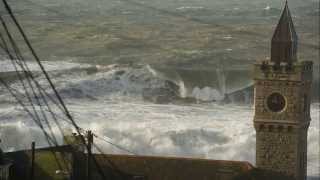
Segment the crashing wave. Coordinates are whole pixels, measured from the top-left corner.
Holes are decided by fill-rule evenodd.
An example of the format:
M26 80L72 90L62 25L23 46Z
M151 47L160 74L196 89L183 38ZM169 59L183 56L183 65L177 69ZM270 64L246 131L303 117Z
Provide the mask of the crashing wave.
M135 67L114 64L106 66L78 65L71 63L63 63L59 65L59 62L51 63L46 62L44 67L48 67L49 73L63 98L70 99L87 99L94 100L126 97L137 98L142 98L157 103L168 103L180 99L193 99L197 101L221 101L226 100L227 94L234 90L226 84L226 78L224 73L221 69L217 69L212 72L201 72L200 76L198 71L172 70L166 71L155 69L148 65L135 66ZM36 73L37 81L44 86L48 86L44 76L41 76L39 72L33 71ZM13 85L17 89L23 89L17 80ZM35 69L35 65L31 64L32 69ZM202 85L197 84L200 81ZM10 82L13 82L11 77ZM2 94L1 96L7 96Z
M216 101L224 103L238 103L249 104L253 102L253 88L250 73L246 68L238 68L228 69L218 66L210 70L198 69L200 70L176 68L157 68L146 65L139 65L133 66L113 64L106 66L96 65L98 66L83 64L83 65L72 63L49 62L49 64L45 63L45 66L49 67L49 73L62 96L67 99L86 99L93 100L119 98L138 98L158 103L168 103L182 100L186 102L192 100L191 102L209 102ZM45 78L37 73L37 81L48 87ZM17 80L13 85L17 89L22 89ZM0 88L1 96L5 97L7 95L2 93L4 90ZM11 76L8 81L13 82Z
M175 70L170 72L157 70L148 65L135 67L115 65L110 65L108 66L97 66L97 74L87 75L81 77L77 76L72 78L72 83L68 83L64 86L60 87L60 92L66 97L78 98L85 97L90 97L91 99L102 98L108 96L130 96L141 97L147 100L158 103L166 103L174 101L178 99L192 98L198 101L225 101L227 96L230 99L233 93L243 89L237 87L230 87L230 84L226 84L226 78L223 71L219 69L214 71L214 75L209 76L207 81L208 86L198 86L192 82L193 78L188 78L188 76L195 76L196 72L189 72L195 74L189 75L188 73ZM244 90L248 85L242 85ZM210 79L212 82L210 85ZM250 97L246 97L247 100ZM238 84L233 85L237 86Z

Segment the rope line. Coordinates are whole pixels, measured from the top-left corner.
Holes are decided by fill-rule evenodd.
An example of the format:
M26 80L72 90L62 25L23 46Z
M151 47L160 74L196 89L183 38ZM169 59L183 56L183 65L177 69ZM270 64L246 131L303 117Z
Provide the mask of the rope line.
M38 56L34 50L30 42L27 37L22 28L15 17L11 9L6 0L3 0L3 5L4 3L5 8L9 14L14 23L18 29L25 42L28 47L28 48L38 64L42 72L45 76L50 86L59 102L62 106L67 117L69 118L77 132L80 135L79 127L74 120L66 106L62 99L51 80L48 74L42 64ZM105 175L97 161L96 158L92 157L93 161L100 175L103 179L106 179ZM89 153L89 146L87 145L85 140L83 136L80 136L82 143L86 148Z
M8 29L5 22L1 16L0 17L1 23L5 31L11 45L11 49L9 47L1 32L0 35L1 42L0 47L8 56L16 72L24 90L24 96L21 96L20 92L9 85L0 77L0 83L4 85L20 105L30 116L40 128L47 139L47 141L50 146L53 144L58 146L57 140L53 131L46 112L49 112L52 118L62 134L63 134L58 118L57 114L53 112L47 99L48 98L61 110L66 117L68 121L65 121L72 125L80 136L81 141L88 151L89 149L85 139L81 134L82 128L80 128L74 120L71 114L57 90L35 51L19 23L15 17L9 5L6 0L3 0L4 6L18 30L32 55L36 61L50 86L58 102L46 92L46 91L35 79L34 75L30 70L20 50ZM133 154L137 154L129 150L106 139L105 137L101 137L95 134L94 135L95 137L121 150ZM124 173L118 168L108 159L111 169L116 171L109 171L108 176L114 176L113 172L117 172L118 176L128 175L128 173ZM95 157L92 157L93 161L100 175L103 179L107 179ZM30 104L31 110L24 103L20 98L22 97L26 97ZM49 130L50 136L43 125L41 119L43 119L46 126ZM103 151L94 143L95 148L103 155ZM26 83L23 79L23 73L26 78ZM36 108L36 104L39 108L39 113ZM11 50L13 50L15 56L12 55ZM21 68L22 72L20 72L18 66ZM57 164L60 161L56 158Z

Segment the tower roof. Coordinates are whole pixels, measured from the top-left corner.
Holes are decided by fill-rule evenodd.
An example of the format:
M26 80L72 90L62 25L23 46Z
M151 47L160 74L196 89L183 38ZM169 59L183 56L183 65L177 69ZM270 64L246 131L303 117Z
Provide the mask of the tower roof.
M273 35L272 41L271 52L271 61L278 63L282 62L286 62L290 63L297 60L297 46L298 38L295 30L290 11L288 5L287 0L281 16L281 17Z

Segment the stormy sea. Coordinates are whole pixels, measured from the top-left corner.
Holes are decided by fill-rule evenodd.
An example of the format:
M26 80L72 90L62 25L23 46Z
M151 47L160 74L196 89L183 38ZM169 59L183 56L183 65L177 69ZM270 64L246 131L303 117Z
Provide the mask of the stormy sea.
M189 157L213 159L247 161L255 165L255 131L253 125L254 114L252 68L257 60L268 59L270 51L270 41L273 30L278 21L283 3L275 0L261 1L217 1L195 0L137 1L117 0L103 1L97 0L83 1L79 0L61 1L31 0L25 1L11 0L9 2L25 30L57 89L79 126L86 130L91 130L100 137L94 140L107 153ZM314 61L314 78L312 91L311 120L308 137L308 176L310 180L320 178L319 119L319 46L315 40L319 38L317 19L319 15L318 2L313 0L302 1L292 0L290 3L299 38L299 59ZM37 147L44 147L48 145L43 133L5 87L0 85L0 147L5 151L29 149L31 141L37 141ZM11 62L5 54L0 52L0 75L10 86L21 94L25 92ZM16 39L26 57L30 70L34 73L36 81L40 83L50 95L54 95L48 83L22 41L17 35ZM57 109L53 109L61 121L61 128L66 132L73 132L72 125L64 120L64 114ZM53 126L53 132L61 144L63 139L59 127ZM18 34L9 21L8 16L4 16L13 32ZM29 106L27 96L18 97Z

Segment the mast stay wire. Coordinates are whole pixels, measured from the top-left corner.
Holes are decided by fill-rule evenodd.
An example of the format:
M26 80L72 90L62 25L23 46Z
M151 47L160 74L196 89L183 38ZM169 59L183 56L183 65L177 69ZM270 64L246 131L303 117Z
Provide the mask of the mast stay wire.
M49 104L48 103L44 94L45 93L49 98L55 104L60 108L54 99L48 94L46 92L41 86L35 79L27 64L22 55L19 49L7 28L5 21L3 20L1 16L0 15L0 19L9 39L12 47L14 50L16 57L16 59L14 59L4 39L1 34L2 43L3 41L3 46L2 46L4 50L8 55L12 61L15 60L17 64L18 64L25 74L27 78L29 84L40 108L41 112L43 115L45 122L46 123L53 138L54 139L47 143L51 146L51 141L57 148L58 144L57 141L51 127L51 125L47 118L45 113L44 112L42 104L39 97L38 96L35 92L31 82L30 82L29 78L35 83L43 102L46 106L57 126L62 134L63 134L63 132L59 123L55 115L51 109ZM43 128L42 124L38 123L38 124L42 130ZM17 68L15 68L18 74ZM23 64L20 62L22 60ZM41 123L40 119L38 121ZM32 103L31 99L30 102Z
M12 64L14 67L17 73L19 79L25 91L26 96L29 101L33 111L35 115L32 114L29 110L18 97L18 96L13 93L12 89L9 88L9 85L5 84L5 81L1 79L1 83L5 85L5 86L9 91L10 93L23 108L26 112L27 109L29 115L31 115L31 117L34 121L40 128L45 136L49 145L50 146L54 145L57 147L58 145L57 140L53 132L50 124L41 104L40 100L37 96L31 83L27 76L27 80L35 97L36 97L38 106L39 106L44 119L50 132L51 136L47 133L44 127L41 122L41 120L33 103L33 101L23 80L19 71L18 70L13 58L12 54L11 54L7 44L1 32L0 33L0 38L3 44L3 49L7 54L12 62ZM52 150L52 153L55 159L60 170L62 170L62 166L58 160L58 159L56 155ZM68 168L64 157L62 157L65 167ZM22 72L27 73L25 70ZM0 19L2 20L1 17L0 15ZM16 92L18 92L17 89ZM9 33L8 36L10 35Z
M9 14L14 23L18 29L20 33L32 54L39 66L41 70L45 76L56 97L62 106L65 114L69 119L79 135L80 135L80 139L82 143L86 148L89 153L89 147L84 138L81 134L79 130L79 126L77 125L69 111L64 103L64 102L56 89L49 76L42 64L39 58L33 48L30 42L24 32L22 28L15 17L9 5L6 0L3 0L3 5L4 3L5 8ZM102 179L106 179L106 178L102 170L95 157L92 157L93 161L98 171L98 172L102 178Z
M121 146L111 142L111 141L106 140L106 139L99 136L95 133L93 133L93 136L121 150L129 153L134 155L138 155L137 154ZM11 92L10 93L15 97L18 102L28 113L29 114L33 117L32 113L31 113L17 96L17 95L14 94L13 91L18 91L14 89L9 87L9 85L5 84L5 82L0 78L0 82L4 84ZM107 159L108 163L111 167L110 168L114 170L119 176L128 175L130 174L125 172L124 172L119 169L116 165L109 160L109 158L104 158ZM101 150L95 142L93 145L96 150L102 155L104 155L103 150ZM86 132L84 129L80 128L80 129L83 134ZM18 95L22 95L22 96L24 95L20 94ZM67 122L71 123L68 121L67 121Z
M24 90L25 90L26 97L27 97L29 101L33 111L35 115L36 116L33 116L34 121L41 127L39 128L43 128L43 126L42 126L40 118L36 109L35 108L34 104L33 106L33 102L32 100L25 84L23 81L22 77L20 73L20 72L17 71L17 67L14 63L14 62L12 63L14 67L17 72L18 77L22 85ZM49 143L53 142L53 140L48 142L51 142Z
M16 61L25 74L25 76L27 79L28 83L31 88L34 95L37 101L38 106L41 108L41 111L43 115L44 119L46 123L49 128L51 134L55 140L55 145L57 145L57 141L55 137L47 117L45 113L44 113L42 109L43 107L41 104L40 99L42 99L43 103L50 109L51 109L45 97L41 91L41 90L37 85L40 85L36 83L35 83L36 85L36 87L41 98L40 98L34 90L34 88L30 79L34 82L35 82L36 82L32 73L28 67L28 66L20 51L18 45L17 47L16 43L8 29L6 24L0 15L0 20L6 32L8 39L9 37L10 43L11 45L14 50L16 57ZM1 38L6 47L8 48L4 39L0 33L1 37ZM57 118L56 120L53 116L54 121L57 123ZM10 59L13 59L12 55L11 54ZM10 53L9 49L8 51L7 49L7 53ZM20 62L19 61L19 60L23 62L23 64ZM59 126L59 124L56 125Z
M136 155L138 154L134 152L125 148L110 141L105 138L101 137L94 133L93 134L94 136L99 139L119 149L128 153L135 155ZM141 5L140 3L136 3L136 5ZM145 6L148 8L153 8L151 7ZM83 130L82 131L84 130L81 128L80 127L78 128ZM104 153L101 151L100 149L100 153ZM10 16L12 13L9 12ZM159 9L155 9L158 10L159 12ZM4 1L5 3L5 0Z
M36 121L34 115L29 110L26 106L13 91L9 85L0 77L0 83L4 85L7 89L9 92L15 99L20 105L24 110L24 111L28 113L28 114L35 122L40 128L47 139L48 144L50 145L50 139L52 142L50 135L48 135L41 124L41 122ZM56 155L52 150L51 152L57 164L59 169L62 170L62 166L59 161L57 156ZM65 167L69 167L66 165L65 163ZM64 159L64 157L61 158Z
M93 136L96 137L96 138L101 140L104 141L104 142L109 144L117 148L118 149L131 154L134 155L138 155L138 154L130 150L127 150L129 149L123 147L108 140L107 140L105 136L103 137L100 136L95 133L93 133Z
M2 33L0 33L0 37L5 48L5 50L9 56L10 59L18 76L20 83L21 83L27 97L29 101L37 120L41 126L41 128L43 128L40 116L35 108L34 103L29 92L27 87L17 66L15 63L14 58L10 52L9 48L3 37ZM39 98L29 78L28 79L28 75L26 75L27 77L27 82L31 90L31 92L35 98L36 100L36 104L40 107L40 111L42 115L44 120L48 123L47 117L44 112L43 114L42 107L42 106ZM52 136L52 143L56 144L57 142L57 141L51 129L50 132ZM4 24L2 24L6 31L8 33L8 30ZM10 34L6 34L9 36L9 40L11 38ZM26 74L28 73L26 71L22 71ZM1 18L0 16L0 20L2 20Z
M0 77L0 82L5 85L12 95L30 116L33 117L33 115L26 107L23 103L17 96L17 94L22 95L23 97L23 95L18 92L16 92L16 94L14 94L14 90L15 91L18 91L14 89L7 84L6 84L4 80ZM99 136L95 133L93 133L93 136L117 148L121 150L129 153L134 155L138 155L137 154L125 148L115 144ZM111 167L110 168L115 171L120 176L124 175L122 174L129 175L129 173L124 172L119 169L109 158L105 158L108 162L108 163ZM105 156L102 149L95 143L93 145L96 150L102 155L105 157ZM81 136L85 135L86 131L84 129L80 128L81 132L82 132Z
M55 88L49 76L45 70L37 55L33 49L21 26L19 24L12 12L12 11L6 1L7 0L3 0L5 6L12 19L16 25L20 33L24 39L29 49L36 60L45 76L54 92L56 96L63 108L66 115L71 121L72 125L74 126L78 133L79 135L80 133L80 127L74 122L73 118L69 112L62 99ZM130 153L134 154L136 154L128 150L126 150L118 145L106 140L103 140L106 142L118 148L126 151ZM97 167L99 172L102 177L104 176L102 171L101 171L100 167ZM88 148L85 142L85 139L81 136L80 136L83 143ZM93 158L96 165L97 166L99 166L95 159L96 158ZM15 47L15 51L17 54L17 58L18 56L17 50ZM98 137L97 135L94 136Z
M113 142L107 139L112 139L109 137L96 134L98 133L92 132L93 136L102 141L113 146L118 149L133 155L140 155L137 153L133 152L133 151L126 148ZM54 113L53 114L57 120L58 118L62 120L70 125L72 125L70 121L64 117ZM10 89L14 91L15 91L16 95L17 93L20 97L24 97L26 96L18 92L13 88ZM79 128L81 133L83 136L86 132L87 131L80 127ZM50 112L50 110L48 108L46 111ZM61 130L59 131L63 132L63 130Z
M11 43L17 58L16 60L17 64L21 67L23 71L26 71L28 76L26 76L31 78L31 79L40 90L57 106L62 110L63 110L60 104L53 99L50 94L48 94L42 86L36 81L34 76L31 70L30 70L26 61L22 55L21 51L20 50L12 36L10 32L9 32L4 19L0 15L0 20L4 27L6 28L6 32ZM21 60L23 63L23 66L21 62L20 63Z
M109 141L105 139L104 140L104 141L118 148L119 149L123 150L132 154L137 154L133 152L124 148ZM20 53L19 54L17 53L18 51L19 53L19 49L15 48L14 48L17 55L17 58L18 56ZM96 137L102 140L103 138L100 137L95 134L94 133L95 137ZM23 60L23 57L20 55L19 58ZM28 73L29 76L33 75L32 74L29 70L30 74ZM15 44L15 42L12 42L12 44ZM1 21L3 21L2 19L1 17ZM10 11L9 14L11 15ZM25 64L25 61L23 61L24 62ZM33 77L32 79L34 80ZM10 39L12 39L11 37Z
M110 141L106 140L106 139L101 137L96 134L94 134L95 137L101 140L102 140L107 143L110 144L115 147L121 150L129 153L135 155L137 155L137 153L135 153L125 148ZM11 10L9 6L7 6L7 4L5 0L3 0L5 4L6 8L7 8L10 15L11 16L13 15ZM17 22L13 16L12 18L16 24L18 26L19 30L23 30L22 29ZM29 44L27 40L25 34L24 36L22 32L21 32L24 38L27 41L29 48L33 49L31 48L31 44ZM35 52L32 50L31 50L34 56L35 55L36 55ZM38 62L37 58L38 60L37 56L36 56L35 57ZM62 102L62 106L64 106L63 104ZM53 89L55 90L54 87ZM68 114L67 112L66 114Z

